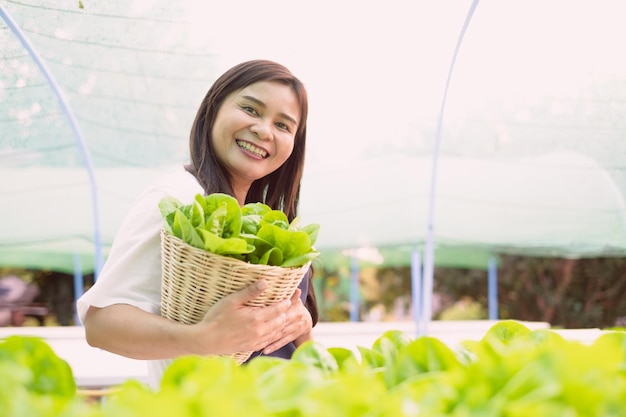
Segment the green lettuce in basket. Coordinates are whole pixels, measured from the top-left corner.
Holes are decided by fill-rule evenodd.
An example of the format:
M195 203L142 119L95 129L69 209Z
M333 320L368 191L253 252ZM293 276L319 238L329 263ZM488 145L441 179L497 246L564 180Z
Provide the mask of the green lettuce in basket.
M301 227L299 216L290 221L281 210L274 210L262 203L249 203L240 208L236 199L228 194L215 193L207 196L197 194L191 204L184 204L174 197L164 197L158 205L165 222L164 229L193 247L200 248L215 254L232 257L249 263L285 267L298 267L304 265L319 255L314 246L320 227L317 223Z

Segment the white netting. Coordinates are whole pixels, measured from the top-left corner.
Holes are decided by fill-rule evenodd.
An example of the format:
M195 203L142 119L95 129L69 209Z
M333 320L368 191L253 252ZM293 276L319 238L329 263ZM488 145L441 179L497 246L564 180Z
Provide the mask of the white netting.
M470 2L367 2L326 0L298 4L281 0L272 9L253 1L209 3L159 0L98 2L54 0L6 0L2 2L56 79L78 122L95 168L105 247L109 244L126 209L146 184L172 166L185 163L190 126L199 103L214 79L229 66L244 59L267 58L283 62L305 81L310 93L309 141L301 203L303 221L322 225L317 245L320 251L368 246L420 245L426 236L433 146L444 85L457 37ZM621 52L626 29L621 20L626 8L621 1L532 1L516 3L486 0L480 1L460 49L452 77L444 114L433 232L438 246L473 248L480 253L507 251L549 255L588 256L626 254L626 164L626 60ZM93 249L93 224L90 186L78 144L52 89L10 28L0 19L0 220L0 263L39 262L42 266L69 250L88 255ZM74 268L69 255L66 267Z

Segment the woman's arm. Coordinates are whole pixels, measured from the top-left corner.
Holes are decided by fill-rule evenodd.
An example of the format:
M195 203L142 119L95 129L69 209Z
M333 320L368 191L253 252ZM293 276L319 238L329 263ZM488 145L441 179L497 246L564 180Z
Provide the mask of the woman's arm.
M88 344L120 355L136 359L162 359L171 358L185 354L189 354L192 347L189 342L193 340L192 328L151 313L146 312L134 306L126 304L115 304L104 308L90 307L83 322Z
M186 354L215 355L232 353L240 351L256 351L272 345L273 341L295 338L293 331L302 332L298 324L292 323L301 319L292 306L294 298L280 302L268 307L249 307L244 304L259 296L267 285L262 280L226 297L209 309L202 321L191 325L182 324L142 310L128 304L117 304L102 308L90 307L84 320L87 342L92 346L135 359L161 359L172 358Z

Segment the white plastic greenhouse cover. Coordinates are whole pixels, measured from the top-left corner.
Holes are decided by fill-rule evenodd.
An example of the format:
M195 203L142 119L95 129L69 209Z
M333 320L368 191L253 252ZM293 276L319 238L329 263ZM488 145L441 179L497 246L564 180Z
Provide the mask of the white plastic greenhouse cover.
M126 210L140 191L159 176L185 162L189 130L198 105L213 80L228 67L247 58L270 58L285 64L308 85L310 100L307 157L300 209L303 223L321 223L318 245L324 263L344 262L343 250L373 248L390 264L409 264L411 250L423 248L427 237L434 143L445 84L454 49L472 1L318 1L297 4L281 0L268 7L267 2L125 1L87 1L45 0L0 0L54 77L80 128L93 167L99 212L99 237L94 230L93 184L77 139L50 84L8 24L0 23L0 265L73 271L78 258L84 272L94 271L95 240L101 239L105 256ZM442 126L433 223L437 264L486 268L488 256L509 253L543 256L626 256L626 58L621 50L626 34L624 2L482 0L476 9L459 51L449 87Z

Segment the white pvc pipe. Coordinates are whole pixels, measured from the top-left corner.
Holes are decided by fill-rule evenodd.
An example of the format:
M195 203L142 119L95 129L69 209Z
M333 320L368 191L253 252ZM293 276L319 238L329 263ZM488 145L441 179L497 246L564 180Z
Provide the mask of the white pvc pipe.
M94 271L95 278L100 271L103 263L102 247L100 225L98 196L93 166L90 154L85 142L77 122L69 105L65 99L58 84L39 56L35 49L18 26L13 20L3 6L0 3L0 15L28 52L47 80L50 86L57 97L60 105L69 122L78 144L90 179L92 197L94 221L94 242L95 248Z
M424 277L423 298L421 319L422 321L418 326L426 335L428 332L428 326L432 318L432 303L433 287L434 265L434 223L435 201L436 178L438 165L439 149L441 140L441 133L443 117L447 94L453 69L460 46L470 21L479 1L474 0L471 5L467 14L454 51L448 74L438 120L433 152L433 158L430 193L428 217L427 232L424 257Z

